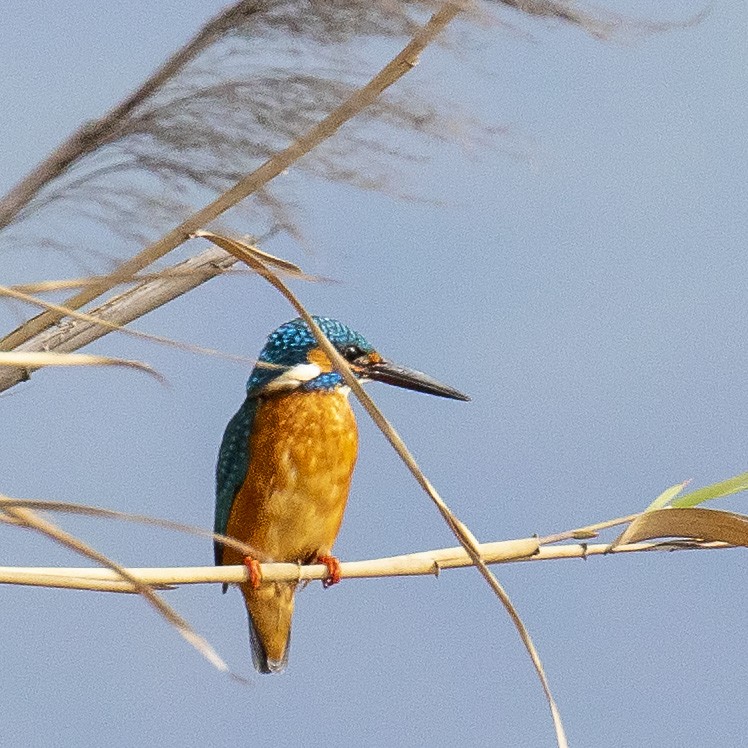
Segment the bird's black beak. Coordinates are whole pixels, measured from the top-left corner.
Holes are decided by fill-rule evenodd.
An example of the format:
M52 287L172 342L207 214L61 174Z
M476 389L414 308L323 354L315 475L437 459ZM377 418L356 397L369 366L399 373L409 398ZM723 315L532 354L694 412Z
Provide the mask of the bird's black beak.
M469 397L455 389L439 382L423 373L380 359L381 360L361 362L357 367L354 362L354 366L362 377L407 389L447 398L463 401L470 401Z

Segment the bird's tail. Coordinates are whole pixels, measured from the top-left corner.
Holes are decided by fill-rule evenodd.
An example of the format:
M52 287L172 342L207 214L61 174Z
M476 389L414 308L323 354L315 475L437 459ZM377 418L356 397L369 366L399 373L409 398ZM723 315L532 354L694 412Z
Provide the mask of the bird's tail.
M294 606L295 585L286 583L269 583L255 590L248 585L241 585L249 617L249 629L253 663L260 673L277 673L285 669L288 661L292 618Z

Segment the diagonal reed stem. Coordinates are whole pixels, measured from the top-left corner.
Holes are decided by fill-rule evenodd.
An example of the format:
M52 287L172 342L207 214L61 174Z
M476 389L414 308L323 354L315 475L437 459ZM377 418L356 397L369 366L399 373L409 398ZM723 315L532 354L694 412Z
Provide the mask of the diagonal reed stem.
M499 599L509 615L532 661L550 708L558 744L562 748L569 748L558 708L554 699L538 652L527 629L508 595L498 580L488 567L481 555L478 542L472 533L454 514L419 467L415 459L396 430L392 427L371 398L365 391L345 360L327 338L306 309L280 278L268 268L252 247L236 240L199 230L194 236L206 238L240 259L262 276L286 298L312 331L318 343L351 390L422 488L436 506L447 524L481 574Z

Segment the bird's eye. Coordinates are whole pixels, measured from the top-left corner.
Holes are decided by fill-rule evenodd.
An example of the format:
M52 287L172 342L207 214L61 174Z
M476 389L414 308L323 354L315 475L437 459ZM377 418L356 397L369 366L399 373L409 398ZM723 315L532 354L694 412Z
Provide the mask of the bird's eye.
M347 361L351 362L365 355L364 351L358 346L354 345L349 345L344 348L342 352L343 356Z

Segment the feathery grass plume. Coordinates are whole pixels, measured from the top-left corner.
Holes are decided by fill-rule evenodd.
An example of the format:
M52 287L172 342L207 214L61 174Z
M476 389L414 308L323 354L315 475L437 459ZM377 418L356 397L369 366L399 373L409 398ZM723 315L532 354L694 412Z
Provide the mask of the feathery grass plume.
M208 194L221 192L302 135L349 96L364 80L371 60L363 59L361 44L372 40L407 39L418 26L418 16L439 3L378 1L250 2L243 0L217 16L146 81L141 88L100 119L85 124L0 202L0 228L35 218L36 233L61 214L83 215L140 243L173 224L175 216L187 216L189 205ZM341 138L327 154L305 160L300 168L328 179L375 187L379 180L364 176L375 163L396 158L401 152L390 145L392 130L410 130L442 139L445 129L435 108L421 97L404 96L378 102L363 116L360 131ZM274 217L261 200L253 208L255 221ZM376 122L385 126L380 132L368 131L366 126ZM350 65L355 55L359 64Z
M503 6L523 14L573 24L596 36L606 37L628 23L609 14L582 10L562 0L511 0L445 3L437 0L319 0L303 3L295 0L240 0L209 21L185 46L172 55L140 88L99 119L87 122L0 202L0 228L26 219L43 209L67 205L97 206L93 217L123 231L133 217L139 230L160 229L170 224L179 201L166 199L163 190L185 196L192 187L222 190L304 133L361 85L371 63L362 50L370 42L403 41L414 34L428 15L450 3L472 19L488 18ZM410 131L440 140L448 138L450 113L413 90L378 100L361 118L362 129L343 135L325 157L307 159L301 168L329 179L375 188L378 182L363 175L379 162L378 153L390 159L410 155L391 145L391 129ZM489 132L493 129L473 120L463 129ZM376 134L365 126L380 122L386 129ZM145 176L147 184L136 184Z
M499 8L510 7L525 15L556 19L605 37L626 23L616 19L608 21L571 8L564 0L522 0L441 2L437 0L316 0L302 4L291 0L239 1L211 21L135 92L102 118L84 125L0 201L0 225L25 229L35 216L42 231L37 242L53 241L57 247L66 247L62 226L51 232L57 207L68 217L71 210L143 240L189 213L187 206L225 189L218 198L124 264L122 275L138 271L181 244L188 234L204 226L248 196L256 195L256 234L262 221L287 231L292 224L285 213L285 201L268 192L268 183L291 165L304 172L343 182L356 182L366 173L365 187L382 186L370 177L378 153L387 169L402 151L391 145L393 131L411 131L419 142L450 137L453 100L439 107L415 91L381 95L417 63L419 53L457 16L483 19ZM396 41L411 38L397 57L361 88L373 61L362 59L363 52L376 57L377 42ZM8 351L54 323L56 317L47 311L5 338L0 347ZM66 300L65 307L79 308L113 286L103 283ZM460 128L482 135L495 134L495 129L476 122ZM343 123L357 119L329 144ZM435 13L425 25L420 25L430 10ZM24 240L11 232L7 241Z

